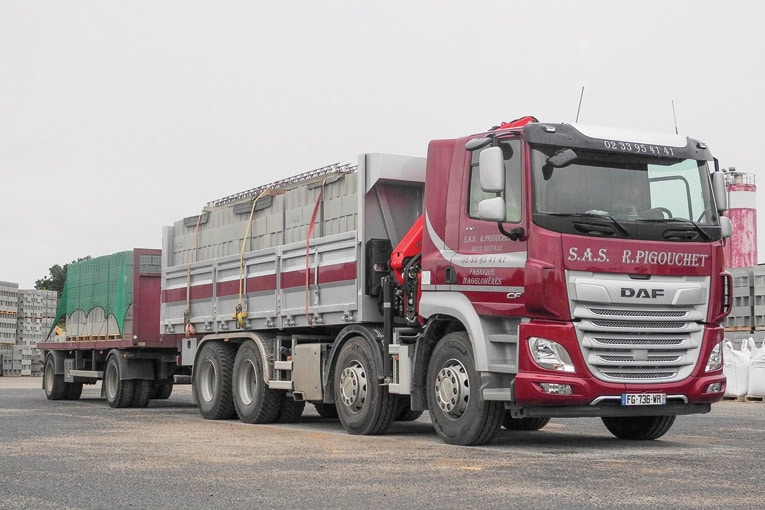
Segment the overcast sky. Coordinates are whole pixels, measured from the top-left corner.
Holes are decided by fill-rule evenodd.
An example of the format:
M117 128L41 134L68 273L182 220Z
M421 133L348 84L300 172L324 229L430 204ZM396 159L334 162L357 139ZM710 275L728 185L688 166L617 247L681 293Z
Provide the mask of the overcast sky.
M765 119L763 1L463 1L305 1L0 1L0 279L31 288L53 265L139 247L161 247L161 227L195 214L211 200L335 162L355 163L359 152L383 152L424 156L429 139L463 136L527 114L549 122L574 122L583 86L580 122L674 132L673 101L680 133L706 141L723 166L757 174L759 187L765 186L765 167L755 156L763 144L758 122ZM759 211L759 261L765 262L765 215Z

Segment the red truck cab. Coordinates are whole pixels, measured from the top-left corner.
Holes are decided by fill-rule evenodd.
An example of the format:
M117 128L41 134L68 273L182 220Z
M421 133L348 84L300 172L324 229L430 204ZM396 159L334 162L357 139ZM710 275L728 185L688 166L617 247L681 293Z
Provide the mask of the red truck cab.
M617 131L576 125L539 123L531 117L474 136L431 142L428 151L419 310L422 323L431 321L461 323L471 344L483 401L502 401L507 411L506 425L518 420L542 422L550 417L599 416L615 436L649 440L667 432L676 415L705 412L724 395L721 352L723 333L720 323L729 310L730 278L724 267L723 244L731 229L721 212L726 208L720 173L710 173L711 154L704 143L680 136ZM442 420L462 418L446 406Z

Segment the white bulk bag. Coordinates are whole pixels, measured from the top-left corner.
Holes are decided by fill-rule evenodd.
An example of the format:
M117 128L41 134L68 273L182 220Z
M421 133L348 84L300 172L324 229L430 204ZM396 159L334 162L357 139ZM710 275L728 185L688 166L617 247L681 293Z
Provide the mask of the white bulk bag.
M749 366L750 356L749 347L746 340L742 343L742 350L735 350L731 342L726 340L723 346L723 372L727 379L726 389L724 395L726 397L742 397L747 395L749 378Z
M758 348L752 339L753 348L751 349L749 369L749 375L747 395L756 396L765 396L765 338Z

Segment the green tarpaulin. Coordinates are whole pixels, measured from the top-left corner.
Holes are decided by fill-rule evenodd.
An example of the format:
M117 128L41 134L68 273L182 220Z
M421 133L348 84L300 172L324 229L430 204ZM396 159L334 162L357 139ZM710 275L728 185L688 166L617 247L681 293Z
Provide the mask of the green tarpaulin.
M102 308L106 318L113 315L122 335L126 314L133 301L133 272L134 256L133 251L127 251L91 259L67 265L66 280L54 323L54 327L62 317L69 318L76 311L81 309L87 317L93 309Z

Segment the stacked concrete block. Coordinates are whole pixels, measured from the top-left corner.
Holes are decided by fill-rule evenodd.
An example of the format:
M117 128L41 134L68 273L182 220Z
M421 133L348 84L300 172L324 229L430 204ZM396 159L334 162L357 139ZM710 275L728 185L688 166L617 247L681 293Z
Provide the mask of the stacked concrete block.
M357 176L355 167L345 165L336 167L336 172L330 172L304 182L285 184L283 188L267 190L268 186L250 196L242 194L208 204L199 215L188 217L175 223L173 228L172 255L169 259L171 267L220 258L306 240L309 230L313 224L312 237L321 237L356 230L358 211Z
M18 318L16 344L32 348L36 347L37 343L45 340L52 327L54 318L56 314L57 298L57 291L33 290L20 290L18 297Z
M18 310L18 295L19 291L17 283L13 283L0 281L0 343L15 344Z
M751 268L730 268L733 278L733 290L731 312L725 320L724 325L725 329L731 331L751 331L752 327L752 275Z
M755 331L765 331L765 265L763 265L752 268L752 287L753 309L753 326Z

